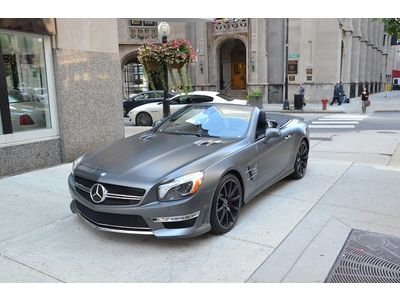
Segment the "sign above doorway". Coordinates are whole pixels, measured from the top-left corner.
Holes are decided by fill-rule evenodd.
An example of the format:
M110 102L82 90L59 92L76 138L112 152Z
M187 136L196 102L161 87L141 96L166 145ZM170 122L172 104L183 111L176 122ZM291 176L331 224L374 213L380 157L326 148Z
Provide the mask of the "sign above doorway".
M296 53L291 53L293 54L289 54L288 57L290 59L296 59L300 58L300 54Z

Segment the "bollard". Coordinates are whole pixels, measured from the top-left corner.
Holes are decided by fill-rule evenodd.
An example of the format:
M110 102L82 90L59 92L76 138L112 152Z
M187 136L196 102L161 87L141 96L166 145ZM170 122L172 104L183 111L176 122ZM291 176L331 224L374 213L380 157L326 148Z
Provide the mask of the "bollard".
M321 99L322 105L322 110L326 110L327 108L328 99L324 98Z

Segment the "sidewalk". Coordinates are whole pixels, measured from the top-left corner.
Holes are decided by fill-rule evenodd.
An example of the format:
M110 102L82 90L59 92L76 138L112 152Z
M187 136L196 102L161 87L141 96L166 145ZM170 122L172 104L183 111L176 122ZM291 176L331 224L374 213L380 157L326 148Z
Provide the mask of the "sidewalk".
M340 105L335 104L331 106L329 104L331 100L330 99L327 106L327 110L322 110L322 102L306 102L306 106L301 110L297 110L293 109L289 110L283 110L283 104L264 104L263 108L268 111L288 113L361 113L361 97L350 99L350 103L344 103ZM400 111L400 91L392 91L388 92L383 92L370 95L371 102L371 106L368 108L368 112L381 111ZM290 100L290 106L293 107L293 100Z
M238 224L231 232L222 236L207 235L187 240L161 240L146 236L134 236L101 232L92 229L70 212L67 178L71 170L71 163L0 179L0 282L323 282L328 274L348 235L353 228L396 236L400 236L400 157L400 129L390 133L379 131L348 132L325 139L311 139L310 159L306 175L302 180L283 180L261 194L243 208ZM400 92L388 92L371 96L373 105L368 112L400 110ZM360 103L353 99L351 104L338 106L347 113L359 113ZM140 127L126 127L126 134L147 130Z

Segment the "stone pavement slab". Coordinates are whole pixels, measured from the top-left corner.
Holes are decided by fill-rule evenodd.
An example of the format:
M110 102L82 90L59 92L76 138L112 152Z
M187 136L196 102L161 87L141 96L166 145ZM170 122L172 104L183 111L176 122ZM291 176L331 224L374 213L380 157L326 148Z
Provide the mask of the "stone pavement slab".
M33 268L66 282L239 282L243 282L260 263L271 253L272 249L263 245L246 242L221 236L205 235L199 238L183 240L161 240L150 237L142 237L102 232L97 231L89 227L76 216L71 217L64 220L31 232L0 244L0 252Z
M248 205L243 208L237 224L234 229L225 236L237 239L265 245L276 248L281 242L312 207L313 203L269 195L263 194L252 200Z
M225 236L215 236L208 234L197 238L185 240L160 240L155 238L100 232L89 227L69 211L70 198L66 188L66 179L70 171L70 164L1 179L0 188L5 195L0 202L0 282L51 282L56 281L77 282L276 282L323 281L330 264L349 227L391 234L400 234L399 202L396 197L400 192L400 169L381 165L360 164L349 161L336 161L320 159L310 159L307 175L301 180L284 180L258 196L243 209L237 226Z
M334 163L324 160L310 159L308 164L306 176L300 180L292 180L286 179L280 182L263 192L265 194L300 200L313 202L314 203L320 199L331 187L346 170L351 164L351 162L340 161L335 161Z
M300 257L292 267L282 282L304 282L313 283L324 282L330 271L352 228L332 217L324 226L319 233L307 247Z
M65 218L69 213L69 208L70 198L68 194L61 195L44 190L45 182L39 189L36 184L29 187L24 184L16 183L10 180L0 180L0 188L2 195L0 203L0 241L2 241L32 230L38 228Z
M295 227L292 231L257 270L249 277L248 282L323 282L326 277L348 234L352 228L391 235L400 236L400 203L397 198L400 193L400 185L396 184L400 178L400 168L394 168L377 165L353 164L338 180L316 204L311 210ZM356 181L359 176L363 176L362 180Z
M365 211L400 216L400 203L399 199L400 187L399 183L400 177L400 169L387 169L383 170L372 165L364 165L356 164L347 173L343 175L336 185L331 188L321 201L321 203Z
M2 270L0 273L0 282L3 283L45 283L60 282L60 281L46 274L40 272L22 264L14 261L4 256L0 256L0 270Z

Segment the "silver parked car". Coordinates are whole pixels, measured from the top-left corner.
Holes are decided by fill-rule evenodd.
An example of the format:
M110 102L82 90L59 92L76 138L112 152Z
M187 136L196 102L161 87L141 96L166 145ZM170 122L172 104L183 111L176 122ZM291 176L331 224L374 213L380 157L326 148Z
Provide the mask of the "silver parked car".
M80 158L73 164L73 169L68 181L72 199L71 210L96 229L107 231L154 235L158 237L193 237L210 231L216 234L223 234L231 230L237 222L241 208L260 192L287 176L298 179L305 175L307 165L309 148L309 134L307 125L300 118L277 114L267 114L255 107L226 104L217 104L207 103L186 106L159 123L151 130L119 141L99 149Z

